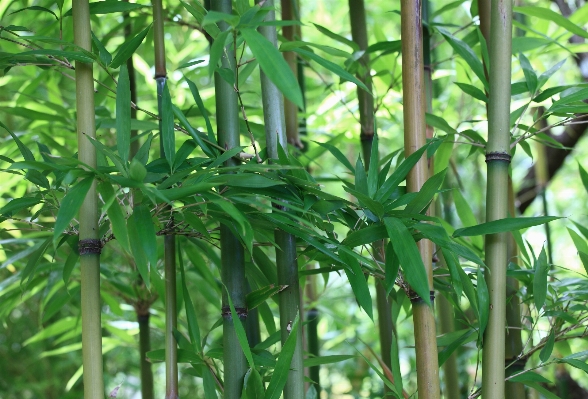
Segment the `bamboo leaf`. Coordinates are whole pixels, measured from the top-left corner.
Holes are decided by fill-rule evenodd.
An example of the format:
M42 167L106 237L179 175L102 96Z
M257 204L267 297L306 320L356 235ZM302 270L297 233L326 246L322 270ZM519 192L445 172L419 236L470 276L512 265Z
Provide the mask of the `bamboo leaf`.
M371 151L370 160L368 167L368 173L367 182L368 194L370 198L374 198L377 189L378 179L378 162L379 158L378 145L378 137L376 133L373 138Z
M125 251L130 252L128 233L124 215L120 205L116 199L116 194L111 184L107 182L100 182L98 185L98 191L105 202L104 209L107 213L108 218L111 224L113 234L121 246Z
M588 193L588 173L578 162L578 166L581 179L584 187L587 193Z
M69 225L71 221L78 212L93 182L93 176L84 179L74 186L71 189L62 200L58 211L54 228L53 239L55 243L59 237Z
M139 238L144 252L152 267L157 266L157 246L155 229L150 212L146 205L140 204L134 207L133 211L134 221L136 225Z
M489 295L488 289L482 269L482 267L478 267L477 272L477 296L478 304L479 320L478 347L480 347L482 340L482 338L488 322L490 308Z
M314 141L318 145L327 149L340 162L349 170L354 174L355 174L355 169L344 154L337 148L333 145L328 143L322 143Z
M38 197L25 197L23 198L17 198L10 201L10 202L0 209L0 215L4 216L9 217L17 213L22 209L31 207L38 204L42 202L42 198Z
M444 181L447 169L445 169L440 172L434 175L427 180L423 185L416 196L408 203L405 209L405 212L410 213L421 213L426 210L433 199L439 188Z
M470 329L463 333L456 339L449 344L442 350L438 352L438 359L439 367L441 367L454 352L457 348L461 347L472 340L472 338L475 339L476 334L474 334L476 330Z
M376 200L381 201L386 200L406 177L410 171L419 160L427 149L428 145L426 145L413 153L400 164L392 174L379 189L376 194Z
M188 85L199 110L205 120L209 140L213 142L216 140L214 131L212 127L208 113L205 107L197 86L193 82L188 79L185 79Z
M538 88L538 79L536 73L533 68L530 62L525 55L521 52L519 56L520 63L523 70L528 90L533 96Z
M563 362L568 364L583 371L588 374L588 365L587 363L580 360L574 359L567 357L565 358L559 359L558 362Z
M249 346L244 328L242 323L236 311L230 294L226 286L223 286L227 292L227 297L231 313L231 316L239 343L242 349L250 367L253 368L255 367L250 347Z
M264 387L262 378L258 371L254 368L250 368L245 375L244 383L245 399L265 399L265 394Z
M332 355L330 356L325 356L313 357L304 359L304 367L312 367L319 366L325 364L329 364L341 362L350 359L357 357L353 355Z
M428 279L426 270L417 246L408 228L398 219L389 217L384 219L384 223L394 251L398 258L407 281L413 289L426 304L431 305Z
M171 97L167 83L165 83L162 96L162 104L161 117L162 121L161 126L161 132L163 143L163 147L165 156L171 169L174 163L175 153L175 140L174 121Z
M98 50L99 58L101 62L105 65L109 65L110 64L112 60L112 56L105 47L95 35L94 32L91 32L92 37L92 41L95 46ZM133 4L131 3L123 3L126 4Z
M560 217L544 216L540 217L532 217L506 218L480 224L476 226L468 227L455 230L453 237L460 237L480 235L494 234L522 229L550 222L554 220L560 219Z
M357 158L355 169L355 190L364 195L368 197L368 189L367 178L364 165L360 157Z
M134 262L137 269L148 289L150 289L150 285L151 281L150 276L150 271L148 263L148 260L144 251L136 220L136 215L132 214L127 220L127 231L128 231L130 247ZM158 273L156 272L152 274Z
M218 34L214 40L210 48L209 61L209 76L212 76L217 68L223 54L225 46L229 40L229 36L233 31L229 29Z
M206 365L202 367L203 371L202 375L205 395L205 399L217 399L218 397L216 392L216 388L214 377L210 368Z
M120 12L127 12L151 6L134 3L130 3L115 1L98 1L89 3L90 14L98 15L101 14L106 14ZM64 13L63 17L67 17L72 16L72 11L71 9Z
M24 57L33 55L59 57L63 57L68 59L86 63L92 63L94 60L92 53L77 51L69 51L50 49L40 49L36 50L32 50L19 53L19 56Z
M568 232L571 237L578 252L579 256L586 271L588 274L588 243L573 230L568 227ZM576 224L577 228L581 225Z
M355 51L359 51L360 49L357 43L333 32L326 28L320 25L316 24L313 23L317 30L323 34L338 42L342 43L348 46Z
M453 198L455 205L456 211L464 227L477 226L478 223L468 201L467 202L458 188L452 191ZM483 241L482 237L475 235L477 236L471 236L472 244L481 250L483 247Z
M464 42L460 40L455 37L447 30L441 27L437 27L437 29L445 38L457 54L459 54L470 67L474 73L480 80L483 84L486 89L488 89L488 83L484 73L484 69L483 65L481 61L470 47Z
M488 99L486 95L483 91L472 85L470 85L465 83L455 82L456 85L465 93L485 103L488 103Z
M549 266L547 259L545 248L543 247L535 263L534 268L535 273L533 281L533 287L534 301L536 306L538 310L542 308L545 302L547 291L547 282L548 278Z
M49 237L28 257L26 266L21 273L21 285L26 279L25 288L26 289L34 276L34 273L38 264L51 242L51 237Z
M118 152L121 159L126 163L129 158L131 131L131 96L129 76L126 63L123 63L120 68L116 97L116 121L117 143Z
M241 35L246 41L264 73L276 86L282 93L287 98L295 104L301 109L304 109L304 103L299 85L296 78L285 59L272 43L255 30L249 28L241 29Z
M276 294L283 290L288 286L277 286L273 285L266 286L251 292L246 295L246 302L248 310L254 309Z
M188 327L188 331L193 349L198 353L202 353L201 336L195 309L188 290L186 282L186 278L181 249L181 245L177 245L180 270L180 273L182 285L182 291L184 299L186 316Z
M352 251L345 247L339 247L339 255L344 263L344 270L350 283L353 292L359 305L366 313L373 321L373 311L372 300L367 282L364 274L358 261L346 251Z
M425 113L426 124L435 128L443 131L449 134L458 134L457 130L451 127L446 121L446 120L441 117L429 113Z
M265 399L279 399L287 380L293 355L296 347L297 335L299 332L298 323L299 325L299 314L297 313L294 322L293 322L291 331L284 344L281 352L278 358L275 369L266 391Z
M539 355L539 357L542 363L544 363L548 361L552 353L554 347L555 339L555 333L554 329L552 329L549 335L545 345L542 349Z
M371 94L371 91L360 81L351 74L344 69L338 65L321 57L314 53L310 51L300 48L296 48L291 50L303 56L307 57L316 62L320 65L334 73L339 76L343 79L351 82L355 84L365 90L366 92Z
M140 45L143 41L151 28L152 24L144 29L134 37L124 42L119 48L114 58L109 66L114 69L118 68L127 61Z
M400 266L400 264L397 256L393 249L392 245L389 241L386 246L385 259L385 285L386 293L389 295L392 290L393 290L396 278L397 278Z
M515 12L553 22L559 26L574 34L584 38L588 38L588 32L587 32L579 26L575 24L560 14L553 11L549 9L544 7L532 6L526 6L522 7L514 7L513 10Z

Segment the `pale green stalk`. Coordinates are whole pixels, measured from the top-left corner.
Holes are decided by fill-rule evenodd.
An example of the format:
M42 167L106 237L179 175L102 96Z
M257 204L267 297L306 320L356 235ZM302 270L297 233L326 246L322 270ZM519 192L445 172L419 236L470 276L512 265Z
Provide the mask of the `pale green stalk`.
M98 233L98 199L96 193L96 185L94 181L80 209L79 218L79 242L81 277L82 351L84 374L84 399L104 399L102 347L100 291L100 251L101 245ZM76 97L78 152L80 161L92 168L96 168L96 150L87 137L95 138L95 122L93 68L92 64L76 61L75 75L76 85ZM74 42L77 46L91 52L91 31L89 5L88 0L74 0L72 5L73 11Z
M510 160L510 111L512 20L512 1L492 0L491 7L491 35L489 51L490 59L489 77L488 136L486 159L488 169L486 208L486 222L505 218L508 214L508 171ZM508 233L486 235L486 271L485 276L488 287L490 304L488 324L484 335L482 394L483 399L503 399L505 386L504 352L505 348L506 283Z

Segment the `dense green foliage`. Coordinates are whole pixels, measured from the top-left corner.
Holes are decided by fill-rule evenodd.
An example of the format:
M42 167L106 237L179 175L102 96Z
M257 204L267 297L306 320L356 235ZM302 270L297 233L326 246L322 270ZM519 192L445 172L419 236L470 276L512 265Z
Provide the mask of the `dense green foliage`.
M299 4L300 22L263 22L270 8L236 0L231 15L207 10L197 0L164 3L167 80L158 102L154 79L153 15L150 4L115 1L91 3L92 53L74 46L71 3L59 1L0 0L0 171L3 180L0 190L0 393L1 398L81 397L81 326L78 212L93 180L97 182L100 210L102 329L106 393L130 398L140 391L137 316L149 312L156 396L163 397L165 348L164 236L176 236L178 329L174 331L180 366L179 396L219 397L224 376L222 316L238 321L244 308L259 313L261 342L251 342L248 326L236 321L233 329L247 362L244 389L247 398L280 398L304 319L286 320L291 330L280 346L279 297L286 287L279 285L275 262L278 230L295 241L303 307L320 310L321 357L305 356L305 367L321 364L321 387L329 397L382 397L385 384L395 397L414 393L417 385L409 293L430 303L426 271L416 243L427 239L436 244L435 289L452 304L456 330L437 338L440 365L456 352L463 396L478 396L481 381L478 369L491 304L484 274L484 235L511 231L520 255L509 259L507 275L519 281L524 347L516 365L506 370L507 377L555 398L547 389L564 370L579 381L588 370L585 347L588 281L588 219L585 213L588 173L574 162L567 162L547 190L548 215L538 200L523 214L485 223L485 186L486 104L492 92L484 67L490 62L487 47L478 25L477 2L435 2L428 26L434 63L432 111L425 120L436 132L426 145L404 159L399 5L368 2L369 65L351 38L345 2ZM524 176L533 163L545 168L544 147L563 148L557 134L584 120L588 90L572 57L586 46L572 37L588 38L584 27L588 6L583 4L567 19L547 2L515 7L510 118L512 163L509 172L516 190L532 183ZM258 66L307 121L301 135L305 149L277 147L277 157L267 150ZM94 64L97 168L86 166L77 155L74 62ZM390 299L400 350L400 366L383 367L379 360L374 310L374 279L381 280ZM221 231L233 237L232 244L242 253L249 293L243 308L221 282ZM368 166L360 154L357 87L373 93L376 133ZM214 77L237 96L228 106L238 115L241 145L216 141L227 111L215 99ZM407 192L405 177L422 156L435 161L429 178L418 193ZM300 27L302 36L291 42L280 37L278 50L256 29L261 26ZM295 52L303 69L304 91L282 55L285 50ZM384 256L375 256L371 244L385 240ZM370 90L357 78L367 71L373 76ZM588 150L582 140L574 148L579 161ZM427 214L435 200L442 203L443 214ZM137 101L131 101L131 81L136 79ZM132 56L134 71L126 66Z

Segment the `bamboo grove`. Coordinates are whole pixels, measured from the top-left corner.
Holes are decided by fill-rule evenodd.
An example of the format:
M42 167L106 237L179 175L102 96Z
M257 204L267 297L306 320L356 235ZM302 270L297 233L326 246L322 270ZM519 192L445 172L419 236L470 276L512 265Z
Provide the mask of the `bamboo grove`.
M221 0L161 1L1 1L0 6L0 113L2 185L0 224L0 343L23 331L0 361L0 375L16 375L19 353L28 355L30 382L26 387L0 380L1 397L138 397L248 399L370 397L410 398L573 398L572 389L585 390L587 318L588 230L583 205L550 215L547 209L561 209L551 188L559 168L585 207L588 192L588 175L583 166L562 164L572 149L581 155L588 87L575 77L583 58L587 4L534 3L491 0L440 2L402 0L397 4L351 0L333 6L322 2ZM530 195L538 205L521 208Z

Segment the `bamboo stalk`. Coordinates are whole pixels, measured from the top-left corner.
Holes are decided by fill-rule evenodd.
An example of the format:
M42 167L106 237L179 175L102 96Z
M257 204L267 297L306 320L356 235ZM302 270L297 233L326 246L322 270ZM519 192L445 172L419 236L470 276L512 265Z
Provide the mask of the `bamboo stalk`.
M298 272L296 245L296 240L294 236L281 230L275 230L274 237L277 245L276 252L276 257L278 284L287 287L279 293L279 304L281 335L283 345L291 332L291 327L297 315L300 316L300 288ZM287 139L283 108L283 97L275 85L261 71L261 83L267 148L269 159L278 159L278 145L287 152ZM284 390L284 399L295 399L304 397L304 376L302 335L299 331L288 377ZM277 48L277 33L274 26L259 27L260 32ZM275 13L272 9L266 17L266 21L275 21ZM302 329L300 323L298 328Z
M378 326L380 338L381 358L385 365L390 369L392 368L392 361L391 357L393 341L393 326L391 302L381 281L376 281L376 301L378 316ZM371 159L372 146L375 133L374 101L371 94L358 87L357 96L359 105L360 127L360 140L366 169L368 169L371 162L379 162L379 158ZM358 45L360 50L365 51L368 47L368 37L366 23L365 5L363 0L349 0L349 4L352 39ZM365 53L359 60L364 70L358 77L368 88L372 87L369 61L369 55ZM374 243L372 247L375 258L380 262L384 262L384 241L379 241ZM389 395L391 391L385 384L385 392Z
M405 155L407 157L418 149L425 145L425 91L421 12L422 8L420 1L401 0L402 65ZM438 399L440 394L439 371L437 353L435 320L433 308L420 298L412 299L417 372L417 384L420 399ZM427 179L429 172L426 158L421 158L407 177L407 192L418 192ZM433 296L432 251L430 240L421 240L417 243L427 272L430 291Z
M222 303L223 329L223 362L225 366L224 381L224 399L241 399L244 376L247 370L246 358L236 336L234 321L231 316L227 294L231 296L232 301L241 321L245 321L247 318L244 258L244 248L238 239L227 226L221 225L220 230L221 260L221 279L226 288L223 292ZM239 128L238 99L237 94L232 86L221 78L219 74L215 72L215 88L216 98L218 143L222 148L231 149L240 145ZM223 68L228 68L236 75L235 49L232 43L226 47L221 60ZM232 10L231 0L211 0L210 4L211 10L231 14ZM231 159L224 164L228 166L237 166L237 160ZM220 21L219 26L222 31L228 29L228 25Z
M101 245L98 234L98 199L96 193L96 182L94 181L80 209L79 218L79 243L81 279L82 349L83 364L84 398L89 399L103 399L104 395L102 348L100 292L100 251ZM92 168L96 168L96 150L87 137L95 138L95 122L93 68L92 64L76 61L75 76L76 88L77 131L79 160ZM85 50L91 51L91 30L89 4L87 0L74 0L72 6L73 12L74 43Z
M174 235L164 235L164 242L165 303L166 323L165 330L166 384L166 399L178 399L178 385L177 344L173 333L177 326L176 289L176 247ZM154 47L155 81L156 81L160 132L162 131L162 97L167 78L164 33L164 26L165 16L161 0L152 0L153 10L153 35ZM160 140L160 156L165 157L163 140Z
M150 362L147 359L146 353L150 351L150 341L149 310L144 314L138 314L139 332L140 371L141 375L141 389L142 399L150 399L154 398L153 375Z
M489 51L491 63L489 70L489 83L490 91L488 111L488 142L486 151L487 173L486 222L508 217L508 171L510 160L510 133L509 129L510 109L512 21L512 1L492 0L491 6L491 37ZM487 267L485 275L488 287L490 304L488 325L484 337L482 395L484 399L504 398L505 379L504 359L505 335L507 250L508 233L486 235L486 263Z

